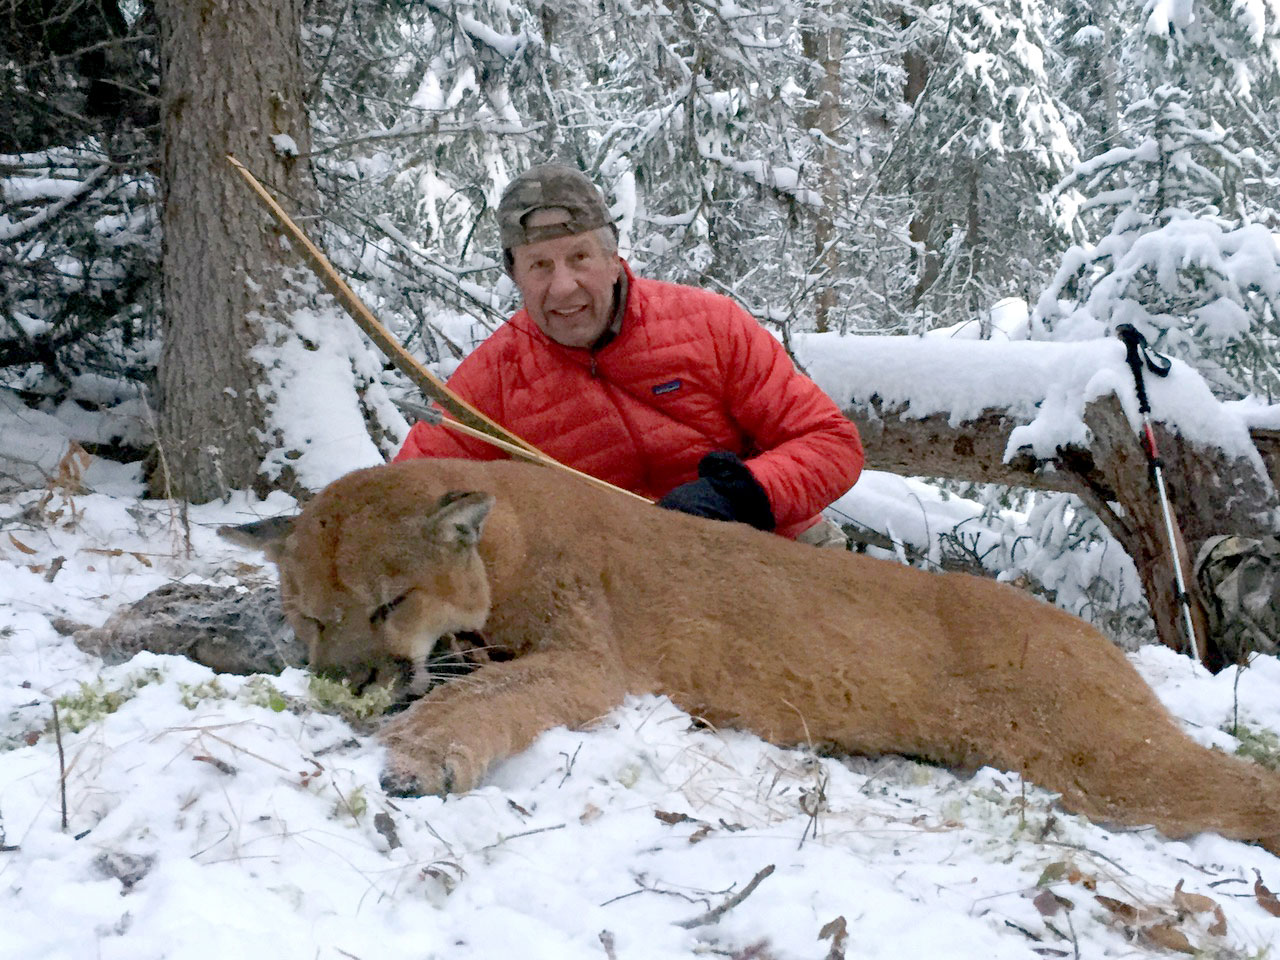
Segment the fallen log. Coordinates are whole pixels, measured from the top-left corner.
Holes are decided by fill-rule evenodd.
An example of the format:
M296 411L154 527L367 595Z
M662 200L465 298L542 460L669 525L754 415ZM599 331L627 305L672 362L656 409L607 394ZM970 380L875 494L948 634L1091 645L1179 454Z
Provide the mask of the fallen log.
M862 338L811 336L800 346L800 359L862 432L868 467L909 476L926 476L1075 494L1096 514L1136 564L1160 640L1174 649L1187 649L1181 629L1172 562L1158 502L1136 425L1136 408L1119 344L980 343L884 337ZM1178 363L1173 384L1161 382L1153 393L1154 425L1170 496L1184 539L1184 570L1194 602L1199 600L1188 566L1208 537L1227 533L1259 538L1280 531L1276 494L1280 479L1280 430L1246 430L1225 413L1195 372ZM1046 445L1046 429L1026 431L1045 411L1076 428L1057 431L1066 439ZM1205 665L1216 671L1226 664L1218 644L1209 636L1203 650ZM1225 424L1220 439L1188 413L1188 409ZM989 395L1000 401L978 410L974 399ZM917 395L902 384L914 378L922 385ZM999 385L976 382L991 378L998 371Z

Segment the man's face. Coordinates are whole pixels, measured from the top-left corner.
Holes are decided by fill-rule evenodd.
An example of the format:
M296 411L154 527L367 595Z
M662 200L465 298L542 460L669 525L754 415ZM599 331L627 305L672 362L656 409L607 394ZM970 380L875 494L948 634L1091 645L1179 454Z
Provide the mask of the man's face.
M587 348L594 344L609 326L613 310L613 291L621 271L621 263L616 253L607 251L593 231L516 246L513 250L512 277L522 295L524 305L535 324L551 339L565 346ZM528 226L544 226L562 221L565 215L561 210L538 210L528 216Z

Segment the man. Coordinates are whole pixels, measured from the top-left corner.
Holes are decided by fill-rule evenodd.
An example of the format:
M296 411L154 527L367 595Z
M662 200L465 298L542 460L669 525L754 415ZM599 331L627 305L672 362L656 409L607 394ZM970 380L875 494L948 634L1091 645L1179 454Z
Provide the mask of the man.
M523 296L523 308L461 363L448 383L452 390L497 422L562 463L657 501L662 506L718 520L736 521L816 544L835 542L840 531L820 516L821 510L855 483L864 460L857 430L811 380L798 373L778 341L730 299L698 289L635 277L617 252L617 233L598 190L582 172L562 164L537 165L512 181L499 201L498 216L506 269ZM488 444L418 422L395 459L418 457L498 458L506 455Z

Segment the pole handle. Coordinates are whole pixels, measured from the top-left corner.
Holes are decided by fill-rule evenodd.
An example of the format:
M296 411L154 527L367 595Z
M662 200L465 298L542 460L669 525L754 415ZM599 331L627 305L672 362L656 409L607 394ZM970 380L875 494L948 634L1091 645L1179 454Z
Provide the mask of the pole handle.
M1148 414L1151 410L1146 391L1143 370L1142 348L1147 344L1143 336L1132 324L1120 324L1116 329L1116 333L1126 347L1126 362L1131 370L1139 403L1139 413Z

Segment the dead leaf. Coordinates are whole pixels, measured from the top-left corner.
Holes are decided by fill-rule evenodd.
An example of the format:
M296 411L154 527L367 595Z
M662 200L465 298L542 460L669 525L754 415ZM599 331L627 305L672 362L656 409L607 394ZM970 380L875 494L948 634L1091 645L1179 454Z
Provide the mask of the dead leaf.
M394 850L401 846L394 820L389 814L384 811L378 813L374 816L373 823L376 830L387 841L389 849Z
M457 886L465 872L456 864L446 861L438 861L423 868L419 873L420 879L425 880L429 878L437 882L446 895L451 894Z
M1047 917L1055 916L1062 908L1056 896L1051 890L1046 889L1038 893L1033 900L1033 904L1041 915Z
M1175 927L1174 922L1170 921L1165 923L1153 925L1140 930L1141 935L1152 943L1162 948L1188 954L1194 954L1198 952L1182 932Z
M1113 898L1098 894L1094 898L1102 905L1123 921L1130 924L1138 922L1139 912L1135 906Z
M1062 910L1070 910L1074 908L1074 903L1070 900L1061 896L1049 889L1044 889L1034 897L1033 903L1042 916L1052 917Z
M1212 898L1199 894L1183 892L1183 880L1179 880L1175 888L1173 899L1174 905L1181 910L1193 913L1213 912L1218 908L1218 904Z
M46 582L52 582L63 567L66 558L62 556L58 556L53 560L44 576Z
M602 809L592 803L588 803L579 817L579 822L583 824L589 823L599 818L602 814Z
M57 476L51 481L50 486L58 486L71 493L82 493L86 492L82 481L85 473L93 458L84 448L74 441L70 441L66 452L61 459L57 467Z
M36 549L29 546L16 538L11 532L9 535L9 539L15 548L27 555L33 555L37 553Z
M1071 865L1064 861L1058 861L1049 864L1044 868L1036 884L1039 887L1044 887L1067 876Z
M1079 885L1090 891L1096 891L1097 879L1095 875L1084 873L1072 864L1066 876L1068 882L1074 885Z
M711 833L711 826L704 824L689 836L688 841L691 844L696 844L706 838Z
M659 810L655 810L655 817L661 821L669 825L673 825L686 822L699 822L686 814Z
M1262 883L1260 871L1255 869L1256 879L1254 887L1255 896L1260 906L1273 916L1280 917L1280 900Z
M818 936L819 940L832 940L831 947L825 960L845 960L845 946L848 936L846 919L842 914L824 925L821 929Z
M1228 928L1224 912L1220 906L1215 906L1214 911L1215 921L1208 929L1208 933L1214 936L1221 937L1226 936Z

